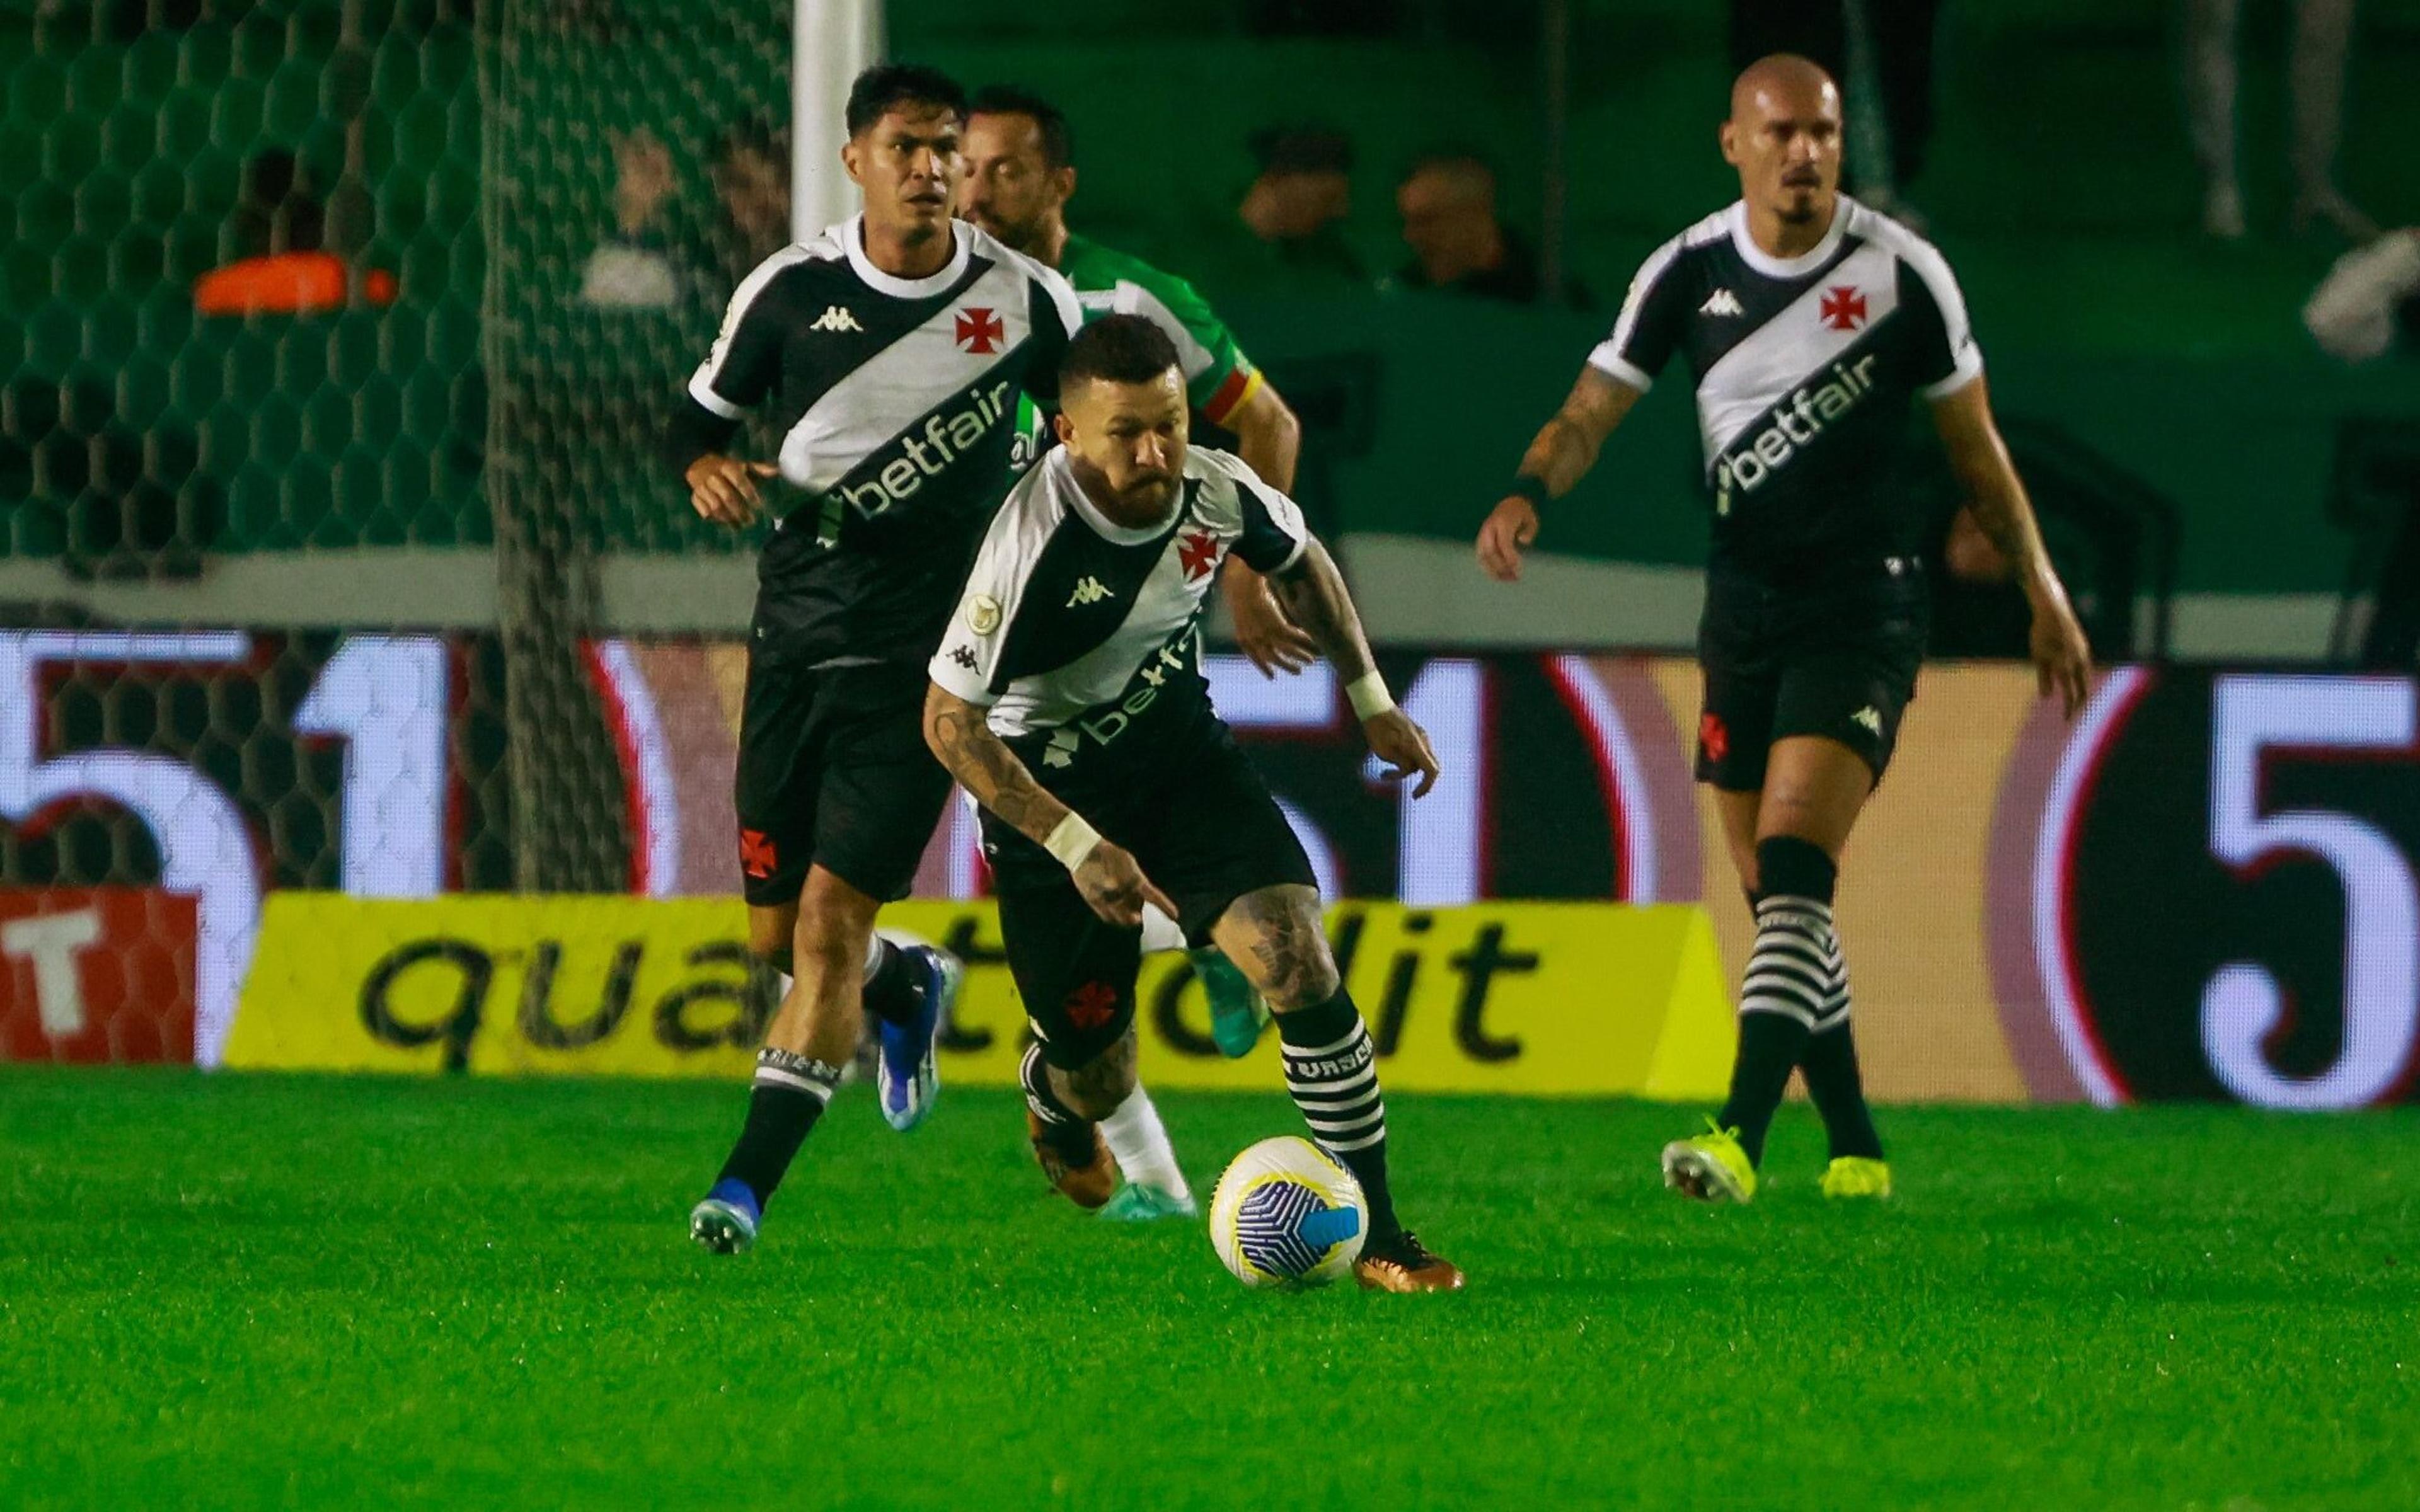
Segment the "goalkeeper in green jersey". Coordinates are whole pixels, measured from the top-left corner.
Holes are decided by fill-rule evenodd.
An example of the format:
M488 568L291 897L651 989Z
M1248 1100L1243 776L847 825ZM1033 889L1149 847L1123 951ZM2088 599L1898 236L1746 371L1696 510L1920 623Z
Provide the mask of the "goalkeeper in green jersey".
M1282 493L1293 486L1301 431L1296 417L1187 282L1069 231L1063 210L1077 181L1066 118L1047 101L1020 88L991 87L974 97L963 146L956 213L1011 248L1060 271L1074 285L1086 320L1112 314L1143 316L1164 331L1175 347L1192 407L1199 419L1235 435L1237 453L1254 472ZM1084 1207L1104 1207L1105 1216L1137 1219L1193 1213L1195 1205L1146 1092L1138 1085L1114 1116L1099 1123L1102 1137L1082 1163L1036 1137L1035 1155L1058 1189ZM1316 645L1278 607L1262 576L1231 556L1220 580L1241 651L1265 675L1299 671L1317 656ZM1241 973L1213 945L1190 955L1210 1004L1214 1041L1231 1057L1249 1052L1269 1012ZM1142 944L1149 950L1184 949L1182 930L1154 910L1146 912Z

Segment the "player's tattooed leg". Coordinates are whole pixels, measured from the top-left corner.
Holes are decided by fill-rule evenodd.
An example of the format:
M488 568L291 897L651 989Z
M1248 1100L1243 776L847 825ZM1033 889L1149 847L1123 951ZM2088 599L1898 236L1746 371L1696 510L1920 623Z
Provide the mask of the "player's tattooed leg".
M1093 1060L1071 1072L1050 1067L1051 1088L1064 1104L1088 1120L1100 1121L1115 1112L1136 1087L1137 1035L1130 1026L1125 1035Z
M1341 982L1322 921L1316 888L1287 883L1245 894L1229 906L1213 929L1214 939L1280 1014L1323 1003L1336 995Z

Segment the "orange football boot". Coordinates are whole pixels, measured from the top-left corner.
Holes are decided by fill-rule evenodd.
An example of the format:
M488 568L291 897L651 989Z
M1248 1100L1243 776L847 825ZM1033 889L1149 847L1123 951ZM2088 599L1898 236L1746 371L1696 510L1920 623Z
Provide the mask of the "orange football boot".
M1457 1266L1426 1249L1410 1230L1403 1230L1390 1240L1368 1246L1355 1264L1355 1272L1362 1288L1404 1293L1461 1290L1466 1284L1465 1274Z
M1054 1127L1044 1122L1029 1107L1027 1114L1030 1142L1038 1163L1053 1186L1082 1209L1098 1210L1109 1200L1118 1183L1118 1169L1096 1124ZM1089 1148L1080 1160L1072 1157L1068 1146L1089 1137Z

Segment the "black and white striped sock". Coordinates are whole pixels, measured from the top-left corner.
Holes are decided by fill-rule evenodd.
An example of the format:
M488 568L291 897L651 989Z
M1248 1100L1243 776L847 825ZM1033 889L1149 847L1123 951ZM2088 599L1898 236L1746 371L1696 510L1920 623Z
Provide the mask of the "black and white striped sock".
M1793 1071L1799 1066L1829 989L1830 905L1812 898L1770 893L1757 902L1757 933L1744 980L1739 1008L1740 1044L1729 1099L1718 1118L1722 1126L1735 1130L1751 1161L1761 1164L1765 1136Z
M1335 995L1323 1003L1277 1015L1286 1085L1319 1146L1355 1175L1369 1204L1372 1240L1388 1239L1400 1230L1388 1184L1385 1106L1375 1067L1375 1048L1349 995L1341 987Z
M1810 1096L1823 1119L1831 1158L1883 1159L1883 1150L1863 1090L1851 1024L1853 1001L1836 931L1827 940L1829 975L1826 993L1802 1058L1801 1072Z
M841 1080L842 1068L807 1056L767 1046L759 1052L748 1112L741 1133L717 1180L736 1179L744 1182L756 1196L760 1208L770 1199Z

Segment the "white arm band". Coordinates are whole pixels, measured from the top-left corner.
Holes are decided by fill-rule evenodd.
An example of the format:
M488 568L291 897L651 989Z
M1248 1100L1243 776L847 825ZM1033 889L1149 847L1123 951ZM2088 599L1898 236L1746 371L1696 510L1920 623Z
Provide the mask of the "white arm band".
M1073 874L1101 842L1102 837L1082 816L1071 810L1054 828L1044 842L1045 849Z
M1365 721L1394 710L1397 706L1379 671L1373 670L1346 686L1346 696L1357 718Z

